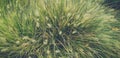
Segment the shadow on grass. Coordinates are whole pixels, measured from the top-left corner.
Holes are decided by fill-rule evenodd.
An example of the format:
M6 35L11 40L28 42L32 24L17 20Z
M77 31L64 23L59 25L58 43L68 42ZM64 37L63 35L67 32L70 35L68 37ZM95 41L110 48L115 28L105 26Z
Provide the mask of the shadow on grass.
M115 9L116 12L115 17L120 23L120 0L105 0L104 4L108 7L113 8L111 9Z
M104 5L105 3L108 7L113 8L117 10L120 10L120 0L105 0Z

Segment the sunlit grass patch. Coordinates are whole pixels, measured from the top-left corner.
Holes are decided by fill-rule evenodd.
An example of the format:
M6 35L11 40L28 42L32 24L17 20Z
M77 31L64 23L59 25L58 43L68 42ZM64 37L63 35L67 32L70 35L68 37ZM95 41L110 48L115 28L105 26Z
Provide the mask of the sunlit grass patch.
M99 4L98 1L92 0L24 0L26 1L20 0L12 0L8 2L8 0L4 0L6 1L0 1L5 5L1 6L0 4L1 8L0 27L0 44L1 42L0 46L0 55L1 57L20 58L66 58L102 58L119 57L119 54L120 44L118 40L113 38L114 37L110 35L112 31L113 33L113 27L111 27L110 23L116 22L116 19L114 19L114 16L110 13L114 10L110 10ZM7 56L3 55L6 54Z

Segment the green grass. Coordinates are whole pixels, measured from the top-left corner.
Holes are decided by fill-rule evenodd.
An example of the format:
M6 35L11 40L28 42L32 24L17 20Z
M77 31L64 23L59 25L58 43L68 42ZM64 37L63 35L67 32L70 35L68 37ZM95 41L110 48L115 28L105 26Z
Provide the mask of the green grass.
M115 11L112 9L110 9L101 5L98 0L49 0L4 0L0 0L0 15L1 13L0 20L0 44L1 42L0 46L0 57L5 58L54 58L119 58L120 52L120 40L117 36L119 35L115 32L119 30L111 25L117 21L114 17L113 12Z

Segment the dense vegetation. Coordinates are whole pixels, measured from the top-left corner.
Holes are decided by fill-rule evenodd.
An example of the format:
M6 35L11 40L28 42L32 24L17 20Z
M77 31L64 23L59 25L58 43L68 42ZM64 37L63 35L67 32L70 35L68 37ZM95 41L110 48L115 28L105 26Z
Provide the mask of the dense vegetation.
M108 5L104 4L104 0L0 0L0 58L119 58L120 56L120 35L119 37L120 31L120 17L118 13L120 11L115 9L112 7L108 7L112 5L106 4Z

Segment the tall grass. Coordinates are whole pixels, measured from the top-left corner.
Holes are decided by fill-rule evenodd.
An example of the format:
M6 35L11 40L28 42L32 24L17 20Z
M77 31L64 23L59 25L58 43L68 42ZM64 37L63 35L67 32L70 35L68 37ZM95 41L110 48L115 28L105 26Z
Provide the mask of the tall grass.
M0 15L1 13L0 20L0 57L7 58L118 58L120 54L120 39L118 38L114 38L115 35L112 35L116 29L112 27L111 23L112 23L116 22L116 18L115 20L114 17L111 12L113 11L113 10L106 8L100 4L98 0L4 0L0 0Z

